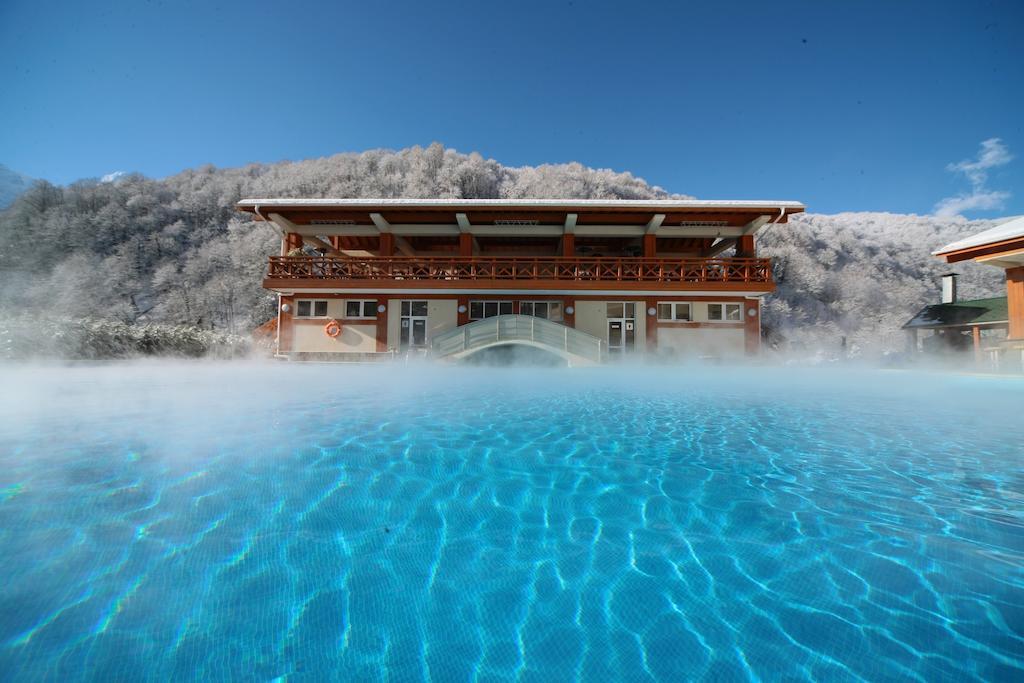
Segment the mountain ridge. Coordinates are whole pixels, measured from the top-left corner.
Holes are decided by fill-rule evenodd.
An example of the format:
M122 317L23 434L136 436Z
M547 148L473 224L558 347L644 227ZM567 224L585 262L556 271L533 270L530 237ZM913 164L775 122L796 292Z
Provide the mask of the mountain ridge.
M509 167L475 153L463 154L435 143L427 147L347 153L327 157L220 169L208 164L158 180L131 173L107 183L87 179L61 188L40 180L0 213L0 309L36 310L122 320L181 323L238 333L253 328L275 314L275 297L260 287L268 255L276 253L279 238L269 225L249 221L234 209L241 198L269 196L378 198L687 199L691 196L670 193L631 174L574 163ZM759 253L775 258L778 291L766 300L764 323L769 342L779 347L794 344L838 348L844 344L874 353L902 348L904 338L899 326L924 305L937 301L939 276L950 269L962 273L961 290L967 298L1001 295L1000 272L972 264L945 265L930 255L939 246L994 225L996 221L873 212L846 212L839 214L797 214L786 224L771 227L759 237Z

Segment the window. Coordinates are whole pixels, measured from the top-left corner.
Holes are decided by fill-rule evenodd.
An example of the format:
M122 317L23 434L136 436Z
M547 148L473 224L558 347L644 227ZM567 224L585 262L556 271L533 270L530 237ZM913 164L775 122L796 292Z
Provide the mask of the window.
M742 308L740 303L714 303L708 305L708 319L711 321L717 321L742 322Z
M404 316L424 317L428 315L428 301L401 301L401 315Z
M541 301L529 302L525 301L520 303L520 314L537 317L560 322L563 318L562 313L562 302L558 301Z
M635 318L635 302L610 302L606 304L606 314L607 318L618 319L626 319Z
M372 318L376 317L377 301L366 301L350 300L346 302L346 308L345 317L350 318Z
M692 321L691 303L680 303L658 303L657 308L657 314L658 320L673 321Z
M512 301L471 301L469 306L470 320L477 320L499 315L512 314Z
M296 317L327 317L327 306L328 302L325 300L298 300L296 303Z

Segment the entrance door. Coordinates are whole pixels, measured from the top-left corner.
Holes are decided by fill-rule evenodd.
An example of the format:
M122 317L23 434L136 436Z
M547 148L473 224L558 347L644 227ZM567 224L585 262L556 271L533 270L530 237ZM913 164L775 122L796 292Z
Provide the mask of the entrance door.
M428 301L401 301L401 311L400 348L402 352L410 349L425 348L427 344L427 323Z
M607 304L608 350L610 355L617 355L633 351L634 347L636 322L635 317L635 302L611 302Z

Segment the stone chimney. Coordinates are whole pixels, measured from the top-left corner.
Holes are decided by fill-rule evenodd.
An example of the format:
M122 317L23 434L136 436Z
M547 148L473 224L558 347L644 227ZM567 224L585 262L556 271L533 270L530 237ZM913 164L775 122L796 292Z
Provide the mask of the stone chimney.
M942 303L944 304L957 303L957 274L953 273L942 275Z

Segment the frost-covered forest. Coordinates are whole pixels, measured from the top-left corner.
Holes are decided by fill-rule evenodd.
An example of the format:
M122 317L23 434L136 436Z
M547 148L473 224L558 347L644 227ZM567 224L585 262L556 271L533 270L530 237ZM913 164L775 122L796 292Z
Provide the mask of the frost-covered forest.
M82 181L63 188L39 181L0 214L0 310L6 315L116 320L123 323L176 324L230 334L244 334L274 315L274 297L260 288L267 255L277 252L278 240L272 227L246 220L232 208L243 197L588 198L619 199L680 198L627 173L587 168L579 164L507 167L476 154L462 154L436 144L397 151L377 150L312 160L219 169L209 165L160 180L125 174L112 182ZM866 353L901 348L899 326L923 305L938 298L938 277L950 269L929 255L936 247L992 225L987 221L876 213L850 213L835 215L804 214L764 232L760 252L776 258L779 290L767 303L765 327L771 343L779 348L808 345L838 348L845 336L848 346ZM958 264L964 297L998 295L1002 290L999 270Z

